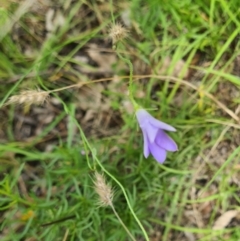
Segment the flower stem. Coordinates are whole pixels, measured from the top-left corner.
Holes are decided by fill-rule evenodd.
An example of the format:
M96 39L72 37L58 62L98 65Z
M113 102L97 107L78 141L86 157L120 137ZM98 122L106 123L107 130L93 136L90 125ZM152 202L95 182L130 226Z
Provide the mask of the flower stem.
M112 21L115 25L115 20L113 10L113 0L110 0L110 9Z
M138 109L138 105L134 99L133 94L133 66L131 62L128 58L126 58L120 54L117 50L116 48L116 52L119 58L123 61L128 64L129 68L129 84L128 88L130 101L131 101L133 105L135 110Z
M111 207L114 213L118 220L121 224L129 236L133 241L137 241L136 240L130 232L126 226L123 222L121 218L119 216L115 209L113 204L112 203Z

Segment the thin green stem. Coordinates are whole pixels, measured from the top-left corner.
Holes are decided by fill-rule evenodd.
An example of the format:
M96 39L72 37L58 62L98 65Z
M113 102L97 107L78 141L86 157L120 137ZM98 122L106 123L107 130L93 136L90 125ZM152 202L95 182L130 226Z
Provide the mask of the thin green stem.
M110 0L110 9L112 21L115 25L115 20L113 10L113 0Z
M120 217L116 211L113 204L111 205L110 205L114 213L118 220L121 224L129 236L133 241L137 241L136 240L125 225Z
M131 101L135 109L138 109L138 105L134 99L133 94L133 66L130 60L124 57L116 50L118 57L123 61L128 64L130 73L129 74L129 86L128 88L130 101Z

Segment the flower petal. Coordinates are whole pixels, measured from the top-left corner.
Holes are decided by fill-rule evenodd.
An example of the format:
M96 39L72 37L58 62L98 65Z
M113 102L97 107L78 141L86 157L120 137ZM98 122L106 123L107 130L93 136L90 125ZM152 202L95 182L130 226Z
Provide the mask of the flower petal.
M148 157L150 153L149 146L149 141L147 135L147 134L144 130L143 132L144 146L144 155L146 159Z
M145 128L142 128L146 134L150 143L153 143L154 142L158 132L158 128L155 127L148 122L144 127Z
M147 122L148 124L149 113L143 109L139 109L138 111L137 109L136 116L138 121L141 128L144 128L146 124Z
M164 149L168 151L174 152L178 150L177 144L172 140L172 138L167 135L163 130L159 130L156 137L155 142L157 145Z
M175 131L177 130L173 127L167 124L156 119L150 115L147 111L143 109L139 109L138 111L137 109L136 116L138 121L141 128L145 127L149 122L155 127L158 128L170 131Z
M175 131L177 130L173 127L165 123L158 120L151 116L150 117L152 118L149 118L149 122L154 126L157 128L162 129L169 131Z
M154 143L150 143L149 146L150 151L153 156L158 162L163 163L165 161L167 152L165 151L167 150L165 150Z

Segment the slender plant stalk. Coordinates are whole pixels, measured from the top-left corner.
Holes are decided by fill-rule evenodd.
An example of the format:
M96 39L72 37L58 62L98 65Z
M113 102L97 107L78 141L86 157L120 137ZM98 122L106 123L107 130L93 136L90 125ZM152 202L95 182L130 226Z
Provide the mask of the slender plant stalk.
M128 229L125 225L122 220L119 216L115 209L113 204L112 203L111 207L115 215L125 230L128 234L130 238L134 241L136 241L136 240L132 235Z
M110 0L110 9L112 21L115 25L115 20L113 10L113 0Z
M117 53L118 57L126 63L128 64L130 73L129 74L129 86L128 88L130 101L131 101L135 109L139 108L138 107L138 105L134 99L133 94L133 66L130 60L124 57L117 51Z
M134 75L133 77L134 79L147 78L154 78L175 83L177 83L178 82L187 87L190 88L199 93L200 89L196 86L190 83L189 82L189 81L170 76L160 75ZM230 116L239 123L240 122L240 118L231 110L221 102L216 99L212 94L205 90L201 89L202 94L203 94L215 103L216 105ZM102 82L112 80L112 78L103 78L101 79L95 80L82 82L77 84L71 85L46 92L50 93L59 92L68 89L75 88L79 88L85 85L90 85L90 84ZM23 76L23 78L17 82L17 85L15 85L0 103L0 107L1 107L11 93L16 89L20 82L21 81L23 80L25 76ZM129 76L118 76L122 79L129 79Z

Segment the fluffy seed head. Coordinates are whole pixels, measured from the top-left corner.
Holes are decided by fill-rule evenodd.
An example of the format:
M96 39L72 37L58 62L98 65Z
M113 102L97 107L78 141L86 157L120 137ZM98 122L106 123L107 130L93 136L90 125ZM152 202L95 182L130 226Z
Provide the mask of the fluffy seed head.
M128 33L128 30L121 25L120 23L116 23L111 26L109 31L109 35L112 40L113 44L116 44L117 42L122 40L127 37Z
M8 105L12 103L17 104L24 104L31 105L33 104L42 105L46 100L49 97L49 93L45 91L37 90L24 90L26 91L21 91L19 95L15 95L10 97L8 101L7 101L5 105Z
M106 183L105 179L103 175L97 172L95 172L95 181L94 179L95 190L99 197L99 205L102 206L112 206L113 194L113 193L112 189L110 185Z

